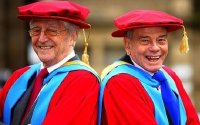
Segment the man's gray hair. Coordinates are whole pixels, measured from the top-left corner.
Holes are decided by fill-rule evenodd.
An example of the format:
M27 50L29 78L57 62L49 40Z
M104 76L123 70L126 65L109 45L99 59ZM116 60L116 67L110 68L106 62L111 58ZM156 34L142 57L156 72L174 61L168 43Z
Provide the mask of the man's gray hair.
M129 39L133 39L133 34L134 30L129 30L128 32L127 30L126 37Z
M65 27L70 35L74 32L79 30L80 28L80 27L74 24L69 22L63 21L65 26Z

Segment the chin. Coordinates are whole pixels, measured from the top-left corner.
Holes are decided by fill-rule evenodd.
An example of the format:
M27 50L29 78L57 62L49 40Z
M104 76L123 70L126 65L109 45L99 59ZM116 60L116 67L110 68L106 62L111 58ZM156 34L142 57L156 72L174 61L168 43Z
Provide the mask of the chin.
M46 63L51 61L50 60L49 58L39 58L42 63Z
M156 72L159 70L160 70L161 67L156 67L158 68L155 68L151 71Z
M152 73L154 73L158 71L161 67L162 66L150 66L146 68L146 70Z

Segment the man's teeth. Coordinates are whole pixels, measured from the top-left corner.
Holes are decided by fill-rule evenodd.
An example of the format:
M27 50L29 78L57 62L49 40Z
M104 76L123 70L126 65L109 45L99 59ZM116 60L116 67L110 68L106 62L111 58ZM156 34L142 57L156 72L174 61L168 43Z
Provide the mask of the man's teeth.
M159 59L159 56L147 56L148 59Z
M147 59L152 62L155 62L159 60L160 56L147 56Z
M40 46L41 49L50 49L52 47L48 46Z

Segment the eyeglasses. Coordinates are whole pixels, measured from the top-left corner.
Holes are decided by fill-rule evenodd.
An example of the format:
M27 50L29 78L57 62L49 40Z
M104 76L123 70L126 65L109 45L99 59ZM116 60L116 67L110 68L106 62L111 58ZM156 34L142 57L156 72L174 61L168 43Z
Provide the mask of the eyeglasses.
M50 36L55 36L59 34L63 31L66 31L67 29L62 30L52 29L45 29L47 30L43 31L45 35ZM35 36L39 36L40 35L42 31L41 28L33 28L28 31L30 36L32 37Z

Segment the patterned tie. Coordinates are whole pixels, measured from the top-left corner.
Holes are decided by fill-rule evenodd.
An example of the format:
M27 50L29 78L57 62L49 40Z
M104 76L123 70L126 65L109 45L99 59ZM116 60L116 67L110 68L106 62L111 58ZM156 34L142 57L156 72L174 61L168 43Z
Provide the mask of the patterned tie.
M161 84L161 91L162 97L165 107L169 114L172 121L173 125L180 125L180 120L179 107L178 100L175 94L170 88L167 80L164 75L162 71L160 71L160 70L156 72L152 77L156 80Z
M38 94L40 91L43 85L43 81L44 79L48 74L47 68L43 68L39 73L35 80L33 87L32 93L31 94L30 99L27 106L26 110L22 119L22 124L24 120L31 108L38 95Z

